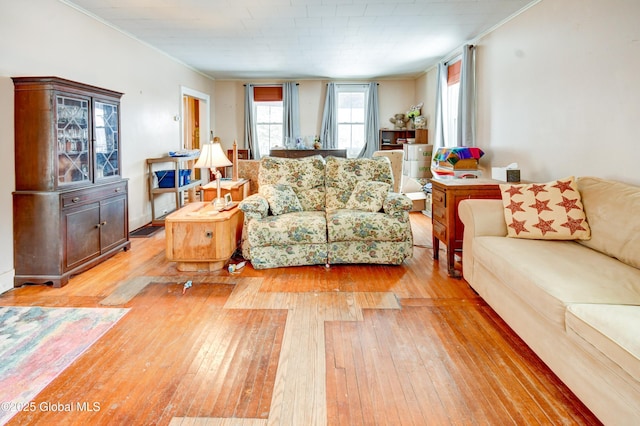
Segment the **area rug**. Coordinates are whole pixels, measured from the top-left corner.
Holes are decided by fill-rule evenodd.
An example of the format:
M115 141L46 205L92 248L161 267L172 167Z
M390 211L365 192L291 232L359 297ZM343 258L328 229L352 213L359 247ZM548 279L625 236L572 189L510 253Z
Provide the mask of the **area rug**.
M146 226L133 231L129 233L129 236L132 237L144 238L153 236L155 233L165 228L164 227L164 226L159 225L161 226Z
M0 307L0 404L0 424L4 424L16 414L18 409L25 406L31 400L127 313L128 309L104 308L57 308L35 307Z

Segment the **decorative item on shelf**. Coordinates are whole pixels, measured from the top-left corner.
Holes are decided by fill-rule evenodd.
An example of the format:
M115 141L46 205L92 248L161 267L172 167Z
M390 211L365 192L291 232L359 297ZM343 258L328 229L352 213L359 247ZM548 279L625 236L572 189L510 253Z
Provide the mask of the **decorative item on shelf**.
M414 126L416 130L419 129L427 129L427 121L426 117L420 115L414 118Z
M397 130L405 130L407 127L407 123L410 119L404 115L406 114L398 113L400 114L395 114L394 117L390 118L389 121L394 124L394 129Z
M407 112L406 115L408 117L409 121L409 127L410 129L414 129L416 128L415 119L420 116L421 116L421 109L423 105L423 103L419 103L419 104L411 106Z
M214 208L221 209L225 206L225 202L223 198L221 198L221 192L220 183L222 176L218 168L223 167L231 166L232 164L223 152L220 142L212 142L203 145L202 147L200 156L194 166L194 168L207 168L214 172L217 184L217 197L213 201Z
M316 135L314 138L314 142L313 145L314 149L321 149L322 147L319 136Z

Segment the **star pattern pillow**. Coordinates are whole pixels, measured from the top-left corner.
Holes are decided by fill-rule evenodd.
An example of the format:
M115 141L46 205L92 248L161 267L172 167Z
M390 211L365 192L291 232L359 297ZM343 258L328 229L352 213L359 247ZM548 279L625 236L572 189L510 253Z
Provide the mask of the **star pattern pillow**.
M574 177L541 184L500 184L506 223L509 237L532 239L561 240L585 240L590 239L590 229L587 222L580 196Z
M384 201L391 186L387 183L375 181L359 181L356 185L352 193L345 206L348 209L358 210L372 212L378 212L382 207Z

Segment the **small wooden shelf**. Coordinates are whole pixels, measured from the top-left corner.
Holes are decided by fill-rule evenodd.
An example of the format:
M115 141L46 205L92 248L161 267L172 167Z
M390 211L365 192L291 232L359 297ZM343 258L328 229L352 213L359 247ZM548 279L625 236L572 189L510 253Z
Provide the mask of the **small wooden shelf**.
M402 143L398 143L398 139L415 138L415 130L407 130L385 129L381 129L379 132L380 149L383 150L398 149L402 149Z
M196 156L188 156L180 157L167 156L163 157L146 159L148 170L148 181L149 193L152 210L152 225L160 225L164 224L166 216L172 212L180 209L183 205L184 193L187 192L189 202L195 202L195 189L201 185L202 180L191 180L188 184L182 185L178 185L180 170L188 169L192 171L190 175L194 176L193 167L194 163L197 158ZM155 186L154 164L164 163L171 164L171 168L175 171L176 181L173 187L163 188ZM176 208L170 212L156 217L155 196L161 194L174 194Z

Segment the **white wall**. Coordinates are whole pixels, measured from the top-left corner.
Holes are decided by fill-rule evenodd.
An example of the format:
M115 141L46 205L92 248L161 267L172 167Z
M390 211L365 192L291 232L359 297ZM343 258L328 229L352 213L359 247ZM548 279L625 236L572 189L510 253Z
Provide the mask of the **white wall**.
M235 138L239 147L244 148L244 86L245 82L216 80L215 85L215 122L213 127L215 135L220 137L224 149L230 149ZM416 99L416 82L410 78L402 80L380 80L378 88L380 115L379 113L380 126L392 128L393 124L388 119L397 113L406 112L410 106L423 101L422 99ZM326 93L327 80L299 80L299 87L300 125L301 137L319 135L322 118ZM247 83L279 83L282 81L252 81Z
M477 62L478 86L478 121L477 142L488 154L481 162L486 166L501 166L516 161L522 169L522 179L544 181L571 175L592 175L640 184L640 141L640 3L636 0L544 0L478 41Z
M12 192L15 188L14 169L13 93L12 76L25 76L52 75L126 93L121 105L123 177L129 178L129 219L132 230L152 220L147 191L145 159L165 155L168 151L180 148L180 123L172 118L180 112L181 99L180 88L184 86L213 96L213 81L171 59L56 0L37 0L21 1L0 0L0 125L0 147L2 151L0 158L0 292L13 287L13 269ZM211 114L216 114L212 105Z

